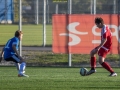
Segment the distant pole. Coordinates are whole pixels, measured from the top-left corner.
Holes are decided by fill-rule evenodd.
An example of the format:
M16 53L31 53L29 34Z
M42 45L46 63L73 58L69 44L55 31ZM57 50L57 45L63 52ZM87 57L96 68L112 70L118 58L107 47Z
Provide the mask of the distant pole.
M68 0L68 15L72 14L72 0ZM68 58L69 67L71 67L71 55L72 57L71 53L69 53ZM68 47L71 52L71 46L69 47L68 45ZM70 19L69 18L69 20L70 20ZM68 38L68 40L69 40L69 39Z
M56 3L56 6L55 13L58 14L58 9L59 11L58 4L59 3Z
M7 15L8 11L7 6L7 0L5 0L5 21L4 19L5 23L6 24L8 20L7 19Z
M38 0L34 1L36 2L35 5L36 5L35 16L35 22L38 26L39 20L39 4Z
M113 0L113 12L115 15L116 11L116 0Z
M19 0L19 30L22 31L22 0ZM19 47L19 51L21 57L22 55L22 41L20 41Z
M96 0L94 0L94 14L96 14Z
M90 11L92 15L93 9L93 0L91 0L91 10Z
M47 0L47 22L49 25L49 0Z
M68 0L68 14L72 14L72 0Z
M46 43L46 0L43 0L43 47L45 47Z

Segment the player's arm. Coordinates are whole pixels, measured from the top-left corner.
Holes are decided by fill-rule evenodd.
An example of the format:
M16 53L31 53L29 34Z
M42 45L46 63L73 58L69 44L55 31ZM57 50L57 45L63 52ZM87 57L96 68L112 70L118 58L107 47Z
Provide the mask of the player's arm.
M4 52L4 48L3 48L0 55L0 63L2 61Z
M18 57L19 59L23 61L23 59L20 55L17 49L16 48L16 44L13 44L12 47L14 51Z
M108 30L104 29L103 33L104 31L104 34L102 36L101 42L97 49L98 50L106 43L107 39L107 35L108 35L106 31Z
M99 50L106 42L107 40L107 38L105 38L101 40L101 44L99 45L97 49Z
M20 57L20 56L17 49L16 48L16 44L13 44L12 47L17 56Z

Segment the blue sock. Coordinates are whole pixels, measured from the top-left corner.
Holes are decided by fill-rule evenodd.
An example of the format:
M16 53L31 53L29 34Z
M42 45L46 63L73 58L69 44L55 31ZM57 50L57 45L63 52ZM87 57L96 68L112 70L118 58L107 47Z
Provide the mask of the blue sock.
M19 71L20 67L20 64L19 63L15 63L15 65L18 71Z
M19 74L23 74L24 69L25 71L26 64L27 63L23 62L20 64L20 67Z

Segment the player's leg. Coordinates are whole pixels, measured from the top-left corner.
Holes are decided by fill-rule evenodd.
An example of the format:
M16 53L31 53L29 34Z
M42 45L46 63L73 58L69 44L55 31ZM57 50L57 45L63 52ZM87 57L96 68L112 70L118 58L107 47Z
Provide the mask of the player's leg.
M15 65L17 69L17 71L19 71L20 65L20 64L15 62Z
M25 75L23 72L25 71L26 63L20 60L17 55L13 55L12 57L6 59L6 61L12 61L16 63L17 67L17 68L19 71L18 72L18 76L23 76L28 77L28 75ZM21 64L19 65L19 67L17 63Z
M97 53L95 49L93 49L90 54L91 58L90 57L91 66L91 70L86 74L88 75L92 74L96 72L95 68L96 66L96 53Z
M13 57L10 57L5 59L7 61L13 61L17 69L17 71L19 71L20 65L17 61L15 57L15 60Z
M19 74L23 74L23 71L24 73L26 66L26 64L27 63L24 62L20 63L20 65Z
M29 76L24 74L25 73L26 63L22 58L21 58L19 62L20 64L19 72L18 77L24 77L22 76L26 77L30 77Z
M110 72L110 76L117 76L117 72L116 74L113 69L111 67L107 62L104 62L104 57L99 56L99 62L102 66L104 68L108 71Z
M23 73L25 73L26 63L25 62L21 62L20 65L19 74L18 72L18 77L30 77L27 75Z
M20 69L20 63L16 63L15 61L15 66L16 66L18 73ZM25 70L23 70L23 73L25 73Z
M117 72L116 74L114 71L108 63L104 61L106 56L108 52L109 51L104 50L106 49L101 48L98 53L99 57L98 59L100 64L101 64L103 68L104 68L108 71L110 72L110 76L117 76Z

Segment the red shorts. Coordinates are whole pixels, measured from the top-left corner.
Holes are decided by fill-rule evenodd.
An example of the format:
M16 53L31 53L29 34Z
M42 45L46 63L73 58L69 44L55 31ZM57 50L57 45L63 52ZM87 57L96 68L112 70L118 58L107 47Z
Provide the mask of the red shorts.
M105 58L108 53L109 53L110 49L107 50L103 48L100 48L98 52L98 55L104 57ZM97 47L96 46L96 48L97 48Z

